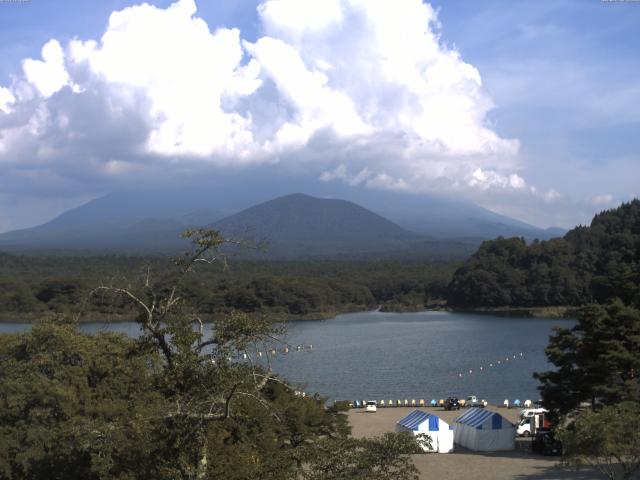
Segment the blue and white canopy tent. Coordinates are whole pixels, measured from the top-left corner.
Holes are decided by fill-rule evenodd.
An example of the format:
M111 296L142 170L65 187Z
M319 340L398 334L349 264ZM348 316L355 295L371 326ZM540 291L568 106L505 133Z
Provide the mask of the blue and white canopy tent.
M474 451L490 451L511 450L515 449L515 445L516 427L502 416L499 413L479 408L472 408L455 419L454 440L457 444Z
M431 451L441 453L453 452L454 433L451 426L435 415L423 411L415 410L397 422L396 427L396 432L408 432L416 436L423 434L428 435L431 439L431 448L421 443L421 446L424 451Z

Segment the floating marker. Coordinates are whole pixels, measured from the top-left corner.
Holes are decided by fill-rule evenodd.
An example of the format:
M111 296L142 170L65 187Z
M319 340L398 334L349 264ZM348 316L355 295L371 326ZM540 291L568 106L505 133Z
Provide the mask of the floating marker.
M459 377L462 377L462 373L459 373Z
M474 372L471 370L469 370L469 374L472 374Z

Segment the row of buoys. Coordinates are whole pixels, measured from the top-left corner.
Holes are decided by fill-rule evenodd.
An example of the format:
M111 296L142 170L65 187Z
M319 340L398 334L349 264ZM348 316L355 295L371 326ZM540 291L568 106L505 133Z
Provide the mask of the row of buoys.
M524 353L520 352L519 354L515 354L511 356L507 356L504 360L500 359L495 362L489 362L487 366L481 365L477 370L476 368L475 373L482 372L488 368L492 368L501 365L505 364L510 361L524 358ZM465 375L472 375L474 372L474 370L469 368L468 373L464 372L459 372L457 377L462 377Z
M264 351L257 351L255 354L256 358L261 358L268 355L275 356L280 353L283 354L287 354L293 349L297 352L314 349L312 344L306 345L301 344L293 347L286 346L279 350L272 348ZM249 359L250 355L245 352L238 354L235 358L237 360L245 360ZM216 364L218 360L215 355L209 355L209 358L212 364ZM228 362L234 361L234 357L226 357Z

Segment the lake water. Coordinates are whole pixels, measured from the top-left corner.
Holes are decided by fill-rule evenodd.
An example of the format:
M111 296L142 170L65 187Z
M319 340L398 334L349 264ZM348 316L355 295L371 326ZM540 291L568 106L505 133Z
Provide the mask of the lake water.
M299 352L293 348L286 354L279 353L270 359L272 368L290 381L301 385L308 394L316 392L331 399L422 399L443 398L451 394L463 397L474 394L493 403L501 403L505 398L538 400L537 381L532 378L533 372L551 369L543 353L554 325L568 327L574 324L573 320L504 317L489 315L437 312L403 313L365 312L341 315L329 320L288 322L287 342L291 345L314 345ZM82 330L89 332L105 330L122 332L135 337L141 331L136 323L90 323L81 325ZM0 324L0 332L20 331L29 327L25 324Z

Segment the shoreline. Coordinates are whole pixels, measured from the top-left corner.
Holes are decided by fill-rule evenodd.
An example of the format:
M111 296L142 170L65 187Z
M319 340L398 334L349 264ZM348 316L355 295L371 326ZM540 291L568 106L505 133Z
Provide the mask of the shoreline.
M568 319L575 318L579 311L583 307L563 306L546 306L544 307L486 307L464 308L448 308L448 311L459 313L465 313L488 314L497 315L506 317L523 318L551 318Z
M436 303L429 305L379 305L373 309L369 306L362 306L352 305L348 308L316 312L300 315L285 313L264 313L265 316L269 317L276 323L295 321L319 321L332 319L339 315L354 313L379 312L390 313L414 313L440 311L444 312L461 313L488 314L502 316L506 318L549 318L568 319L576 317L580 307L559 306L547 307L491 307L461 308L449 307L442 303ZM23 313L0 312L0 324L18 323L23 324L35 323L44 320L50 320L65 315L53 312ZM81 324L102 322L117 323L135 322L136 315L114 314L102 314L98 312L92 312L79 318L77 322ZM214 314L203 315L204 323L213 323L215 317L228 314L224 312ZM250 312L249 315L256 314L260 312Z

